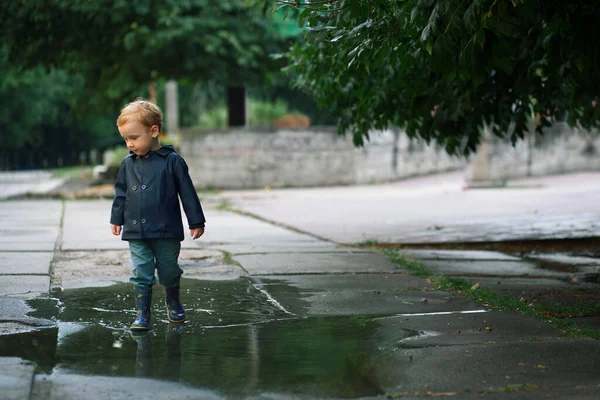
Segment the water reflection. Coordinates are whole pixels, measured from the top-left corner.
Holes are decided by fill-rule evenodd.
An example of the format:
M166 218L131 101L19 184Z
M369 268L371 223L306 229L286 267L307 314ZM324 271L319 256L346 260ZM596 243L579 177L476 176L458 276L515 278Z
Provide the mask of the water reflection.
M19 334L0 336L0 356L7 357L19 357L34 362L41 371L47 373L51 372L54 366L54 362L57 344L58 329L54 327Z
M375 374L377 346L370 338L377 337L380 323L371 316L306 317L303 311L306 305L294 287L279 288L278 299L285 299L285 311L256 288L256 283L242 279L237 281L217 282L184 281L182 297L189 321L184 324L169 324L163 309L164 297L156 296L153 305L153 327L146 335L132 335L127 328L134 315L132 296L118 295L129 290L129 286L76 290L60 293L53 307L39 305L38 317L54 317L60 321L59 329L70 327L67 334L60 335L55 353L48 354L46 362L62 373L71 373L110 376L133 376L174 381L213 390L229 397L243 397L264 393L285 393L316 397L356 397L383 394ZM397 330L392 340L399 340L417 332ZM74 323L84 329L71 329ZM47 315L52 309L55 315Z
M181 378L181 335L184 330L184 326L171 324L166 329L164 352L164 363L157 372L156 377L177 381ZM135 374L136 377L155 377L153 357L152 356L152 335L146 332L140 333L131 333L132 340L136 343Z

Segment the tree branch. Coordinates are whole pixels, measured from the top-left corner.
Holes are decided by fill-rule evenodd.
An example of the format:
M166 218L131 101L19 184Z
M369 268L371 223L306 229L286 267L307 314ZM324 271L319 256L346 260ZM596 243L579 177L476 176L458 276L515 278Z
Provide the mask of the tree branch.
M308 7L318 5L322 5L331 4L338 1L339 0L328 0L312 2L289 1L280 0L276 0L276 3L284 4L289 5L293 5L297 7Z

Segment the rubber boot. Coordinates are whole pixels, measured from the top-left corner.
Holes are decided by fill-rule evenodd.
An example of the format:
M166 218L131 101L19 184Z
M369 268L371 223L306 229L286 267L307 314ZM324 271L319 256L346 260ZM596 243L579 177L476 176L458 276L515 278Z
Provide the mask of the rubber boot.
M151 312L150 311L152 295L152 287L148 286L142 287L134 286L134 291L137 315L135 320L130 327L131 332L144 332L150 329Z
M165 287L166 297L167 316L170 322L179 323L184 322L185 318L185 312L181 304L180 299L180 285L169 287Z

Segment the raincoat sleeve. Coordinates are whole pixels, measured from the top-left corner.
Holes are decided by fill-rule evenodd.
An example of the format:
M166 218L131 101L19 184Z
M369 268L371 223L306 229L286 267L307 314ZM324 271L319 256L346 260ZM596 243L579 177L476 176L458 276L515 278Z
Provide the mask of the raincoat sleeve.
M183 158L179 156L176 156L174 164L174 174L176 181L177 190L181 199L190 229L199 228L203 228L205 225L205 217L197 194L189 174L188 167Z
M114 225L121 226L124 224L124 217L126 201L127 184L126 175L125 160L121 164L116 181L115 186L115 195L112 206L111 214L110 223Z

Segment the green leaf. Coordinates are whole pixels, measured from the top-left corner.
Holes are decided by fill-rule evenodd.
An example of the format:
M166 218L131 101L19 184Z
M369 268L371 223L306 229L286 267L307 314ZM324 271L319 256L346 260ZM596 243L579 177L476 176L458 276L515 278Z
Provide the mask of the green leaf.
M429 53L427 54L432 55L433 46L433 42L434 41L430 40L425 44L425 50Z
M485 44L485 41L486 37L484 29L482 28L477 32L475 37L475 41L479 46L479 47L483 49Z

